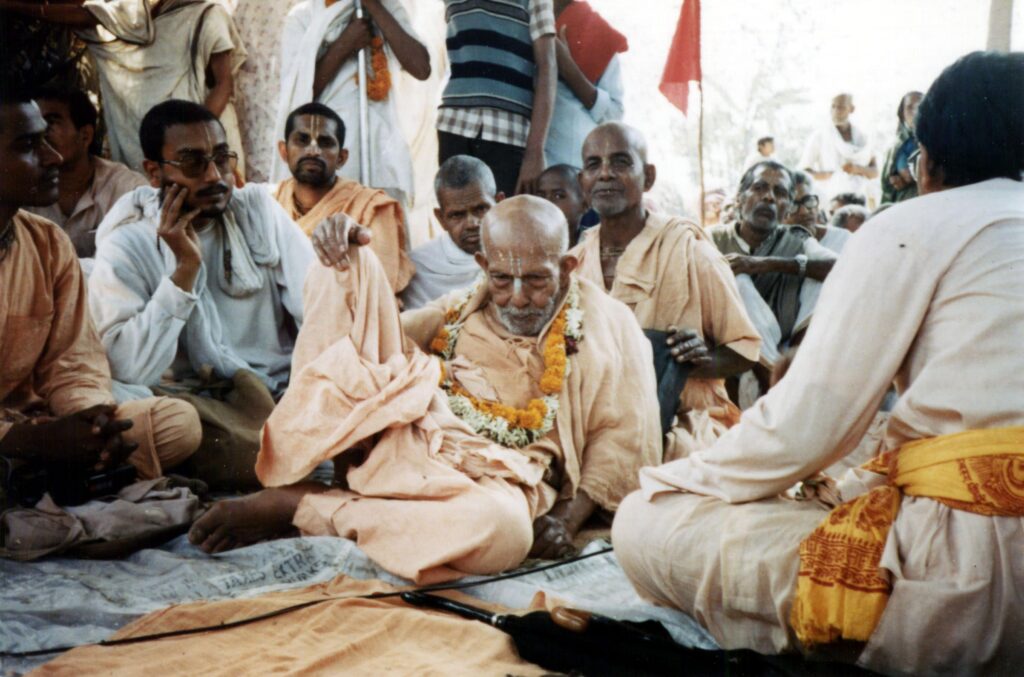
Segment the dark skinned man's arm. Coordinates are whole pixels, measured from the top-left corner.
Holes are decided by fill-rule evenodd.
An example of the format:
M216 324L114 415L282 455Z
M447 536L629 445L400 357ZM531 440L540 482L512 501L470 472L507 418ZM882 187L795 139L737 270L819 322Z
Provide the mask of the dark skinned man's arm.
M206 107L216 116L220 117L230 101L234 86L234 79L231 67L231 51L225 51L211 55L208 68L213 77L214 85L210 90L204 102Z
M745 372L752 368L755 363L743 357L727 346L718 346L710 352L711 363L696 367L691 373L691 378L716 379L725 379Z
M334 79L344 63L356 56L359 50L369 46L371 38L371 19L378 26L384 40L394 53L401 66L414 77L419 80L425 80L431 73L429 54L424 46L409 34L393 16L381 4L378 0L365 0L364 5L367 15L362 19L353 19L334 42L330 45L322 58L318 60L315 68L313 88L314 98L318 98L328 84Z
M734 273L739 274L745 273L752 275L767 273L777 273L795 275L800 275L800 266L795 258L777 257L756 257L740 255L731 255L727 257ZM819 281L824 281L837 260L835 255L826 249L808 256L806 268L806 277Z
M534 543L529 556L544 559L560 559L572 555L575 551L572 542L574 537L597 508L597 503L580 489L574 498L558 502L548 513L534 521Z
M431 67L429 54L425 46L406 31L398 20L385 8L379 0L363 0L364 7L381 32L383 38L393 52L396 58L404 70L418 80L425 80L431 75Z
M533 194L537 177L544 171L544 148L553 112L558 75L557 58L555 52L555 35L544 35L533 42L533 50L537 73L534 83L534 95L531 122L521 167L516 186L516 194Z

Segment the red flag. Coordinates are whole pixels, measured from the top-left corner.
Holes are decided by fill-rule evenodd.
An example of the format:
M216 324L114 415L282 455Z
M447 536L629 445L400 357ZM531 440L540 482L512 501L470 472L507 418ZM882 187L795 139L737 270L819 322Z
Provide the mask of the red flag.
M686 115L688 105L689 85L690 81L696 81L699 89L702 77L700 37L701 33L700 8L700 0L684 0L679 19L659 88L665 97Z

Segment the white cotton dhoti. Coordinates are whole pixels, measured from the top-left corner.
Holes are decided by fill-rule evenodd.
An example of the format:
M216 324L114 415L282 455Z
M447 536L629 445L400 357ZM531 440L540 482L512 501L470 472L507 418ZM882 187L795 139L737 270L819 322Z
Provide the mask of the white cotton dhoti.
M812 502L776 500L732 506L715 498L693 494L662 494L649 503L638 491L624 499L614 521L612 537L617 559L640 594L655 603L680 609L700 622L724 649L750 648L763 653L777 653L797 646L787 622L796 585L799 544L822 520L827 512Z
M654 602L688 612L706 628L723 648L748 648L768 654L797 649L798 644L788 624L797 582L800 543L828 514L818 503L773 499L733 505L712 497L681 493L657 495L649 502L637 491L622 501L611 532L618 560L640 594ZM990 517L955 510L930 499L905 497L882 556L881 567L892 573L893 589L884 613L857 663L888 674L1017 674L1024 655L1024 562L1017 544L1024 542L1024 518Z

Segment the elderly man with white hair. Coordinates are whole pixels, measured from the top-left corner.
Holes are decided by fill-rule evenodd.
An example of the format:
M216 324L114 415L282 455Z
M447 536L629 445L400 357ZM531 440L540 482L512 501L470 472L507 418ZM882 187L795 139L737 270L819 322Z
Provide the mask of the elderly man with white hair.
M384 569L422 583L500 571L520 564L526 556L555 557L572 552L571 540L586 518L598 510L614 511L622 497L636 486L639 469L660 459L660 429L651 348L628 308L574 273L578 261L567 253L567 226L560 209L538 197L520 196L493 207L484 222L477 261L486 275L480 284L399 318L379 263L365 245L369 234L342 215L324 222L313 237L325 265L310 272L305 295L306 318L295 352L295 380L266 425L256 472L267 489L246 498L218 503L192 527L191 539L211 553L287 532L294 527L305 534L350 537ZM312 469L328 459L335 463L334 485L304 481Z

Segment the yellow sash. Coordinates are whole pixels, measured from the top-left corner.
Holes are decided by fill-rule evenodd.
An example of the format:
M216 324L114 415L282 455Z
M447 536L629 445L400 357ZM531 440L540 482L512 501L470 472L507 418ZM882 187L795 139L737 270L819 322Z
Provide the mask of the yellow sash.
M892 587L886 571L878 568L888 533L898 513L903 495L930 498L953 508L987 516L1024 516L1024 426L965 432L911 442L864 465L866 469L887 475L890 482L832 510L822 523L801 543L797 589L790 621L797 636L806 647L841 640L868 641L884 610Z

